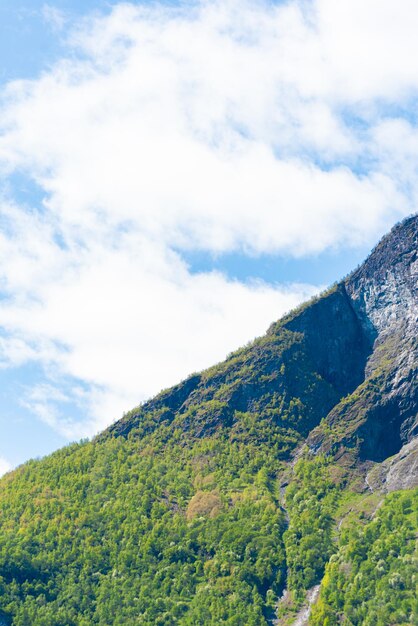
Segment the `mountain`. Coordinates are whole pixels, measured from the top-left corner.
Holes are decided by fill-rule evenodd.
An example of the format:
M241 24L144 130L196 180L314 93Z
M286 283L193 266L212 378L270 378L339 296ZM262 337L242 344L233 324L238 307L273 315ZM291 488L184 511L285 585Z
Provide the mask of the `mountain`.
M397 225L377 246L362 266L332 288L271 325L267 333L229 356L224 362L192 376L125 415L93 441L69 446L44 459L25 464L0 480L0 623L16 626L202 625L261 626L268 624L358 625L377 626L418 623L415 595L418 474L417 414L418 216L414 216Z

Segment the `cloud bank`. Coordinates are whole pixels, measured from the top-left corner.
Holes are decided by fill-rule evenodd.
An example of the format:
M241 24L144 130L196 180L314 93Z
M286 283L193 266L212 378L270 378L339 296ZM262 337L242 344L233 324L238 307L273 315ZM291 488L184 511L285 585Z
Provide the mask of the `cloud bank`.
M86 18L67 35L69 55L35 80L9 83L1 100L0 137L0 170L4 183L0 208L1 366L12 367L34 359L45 367L46 384L31 390L25 402L39 417L70 438L95 431L135 403L188 374L223 357L227 352L264 330L271 321L312 293L315 286L237 282L218 272L194 273L185 260L185 252L271 254L301 257L331 249L370 244L396 220L415 210L418 180L416 171L418 68L417 44L418 6L411 0L404 0L402 11L393 0L292 1L285 3L231 1L186 3L179 6L119 4L108 15ZM77 402L87 416L80 424L60 417L57 404ZM22 200L21 188L28 184L38 202ZM48 4L48 16L55 16L53 5Z

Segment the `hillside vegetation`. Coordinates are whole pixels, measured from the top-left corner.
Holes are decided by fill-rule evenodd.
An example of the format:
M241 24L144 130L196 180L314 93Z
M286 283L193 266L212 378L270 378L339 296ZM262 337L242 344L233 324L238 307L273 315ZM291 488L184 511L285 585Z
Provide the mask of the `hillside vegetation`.
M267 334L229 356L224 362L193 376L127 414L96 439L69 446L43 459L27 463L0 480L0 625L25 626L219 626L255 626L290 625L315 586L320 585L319 597L309 617L312 626L381 626L418 623L416 595L417 478L416 474L417 356L416 325L416 259L418 232L416 216L396 227L352 276L271 326Z

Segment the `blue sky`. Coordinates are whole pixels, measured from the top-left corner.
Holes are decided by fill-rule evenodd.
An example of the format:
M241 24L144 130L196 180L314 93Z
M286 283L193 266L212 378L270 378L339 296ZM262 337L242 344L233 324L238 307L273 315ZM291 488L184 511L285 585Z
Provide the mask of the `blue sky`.
M56 27L46 21L48 7L55 8L64 14L69 23L76 21L82 16L92 11L98 11L108 12L112 3L93 0L58 0L51 4L40 2L36 0L3 0L0 7L0 51L2 62L0 75L2 83L19 78L32 78L50 66L65 50L65 45Z
M395 0L321 0L280 3L228 0L222 2L128 3L68 0L51 1L3 0L0 7L0 398L0 472L79 438L92 435L141 401L191 373L223 358L227 353L261 333L283 313L357 267L385 231L404 216L416 211L417 192L418 10L413 0L400 12Z
M0 6L0 83L4 85L16 79L33 79L46 70L66 52L65 34L48 22L46 8L55 8L62 12L69 24L76 22L83 16L93 11L108 13L113 3L93 0L60 0L50 4L32 0L3 0ZM12 367L0 369L0 457L5 459L14 466L30 458L44 455L59 447L68 443L68 438L61 435L40 419L35 420L21 400L27 389L43 383L45 379L44 368L33 361L20 367ZM15 174L10 177L8 182L16 199L27 206L40 207L44 193L29 177ZM74 403L71 408L66 407L72 414L81 418L78 408Z

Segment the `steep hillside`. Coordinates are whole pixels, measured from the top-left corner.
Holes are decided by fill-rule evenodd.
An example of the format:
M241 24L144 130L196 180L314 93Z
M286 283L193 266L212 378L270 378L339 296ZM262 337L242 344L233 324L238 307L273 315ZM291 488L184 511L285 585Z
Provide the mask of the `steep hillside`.
M310 619L313 624L409 624L418 619L413 607L414 535L416 531L417 474L417 424L418 216L414 216L392 229L358 270L328 291L272 325L266 335L232 354L226 361L191 377L127 414L92 442L70 446L40 461L31 461L0 481L0 622L16 626L43 625L231 625L301 624L306 593L322 585Z

